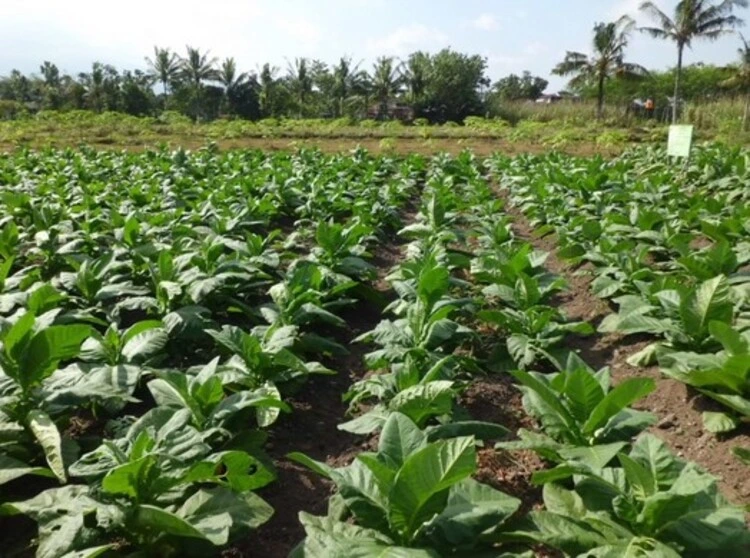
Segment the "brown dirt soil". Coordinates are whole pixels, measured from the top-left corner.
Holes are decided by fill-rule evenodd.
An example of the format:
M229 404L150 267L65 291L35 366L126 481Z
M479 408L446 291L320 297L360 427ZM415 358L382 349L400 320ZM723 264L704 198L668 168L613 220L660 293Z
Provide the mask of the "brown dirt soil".
M521 513L525 513L541 505L541 489L531 485L531 476L534 472L544 469L544 464L533 451L511 451L495 450L489 442L486 448L478 452L478 468L475 478L480 481L518 498L522 501ZM507 375L496 375L474 381L464 393L460 403L473 419L501 425L507 428L510 432L509 438L514 438L519 428L534 429L533 420L523 411L521 400L521 393L513 384L512 378Z
M731 501L741 504L750 504L750 470L731 455L734 447L750 448L750 425L746 425L730 435L716 435L703 431L701 414L706 410L720 410L711 400L679 382L663 377L657 367L635 368L627 364L626 360L654 340L635 336L625 337L619 334L598 334L587 338L572 337L570 343L588 363L597 368L610 366L615 383L634 377L651 377L656 381L657 389L634 407L652 412L657 416L657 423L649 430L662 439L682 458L694 461L719 478L722 491ZM560 298L561 308L570 318L587 320L598 326L603 317L611 312L607 303L593 295L589 288L592 277L579 273L587 269L575 270L555 256L556 240L553 235L540 239L533 236L533 230L522 213L507 202L506 211L512 216L515 233L539 249L551 252L546 267L568 279L569 289ZM508 201L504 192L499 192L500 197Z

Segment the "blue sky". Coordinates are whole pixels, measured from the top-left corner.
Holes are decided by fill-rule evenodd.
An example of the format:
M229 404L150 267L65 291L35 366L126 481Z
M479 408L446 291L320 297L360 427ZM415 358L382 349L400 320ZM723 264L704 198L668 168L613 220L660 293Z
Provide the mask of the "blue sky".
M54 62L67 73L88 69L95 59L124 68L144 67L143 59L157 45L183 51L186 44L208 49L217 57L234 56L243 70L253 70L266 61L286 69L288 59L302 55L334 63L340 55L348 54L368 67L379 54L403 57L418 49L433 51L449 46L459 51L487 56L492 80L527 69L545 78L568 49L588 52L592 25L598 21L610 21L625 13L636 15L640 0L212 0L129 0L121 3L96 0L0 0L0 76L14 68L34 73L44 59ZM635 36L627 58L651 68L663 68L674 64L675 52L673 45ZM723 64L735 61L738 38L726 37L714 43L698 42L687 56L687 63L701 61ZM661 0L656 3L670 12L677 0ZM563 88L565 80L552 76L550 89ZM748 9L739 14L750 20Z

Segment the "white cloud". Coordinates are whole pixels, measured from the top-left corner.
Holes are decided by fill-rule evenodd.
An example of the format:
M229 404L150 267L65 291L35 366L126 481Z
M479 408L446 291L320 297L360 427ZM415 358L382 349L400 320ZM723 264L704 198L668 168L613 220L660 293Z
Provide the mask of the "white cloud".
M499 23L497 19L493 14L487 13L483 13L471 22L472 26L476 29L480 30L489 31L495 30L499 27Z
M426 49L437 47L446 46L447 36L439 30L434 28L428 27L422 24L412 24L412 25L401 27L387 35L377 39L372 39L367 42L367 48L370 52L379 54L399 56L404 55L419 49Z

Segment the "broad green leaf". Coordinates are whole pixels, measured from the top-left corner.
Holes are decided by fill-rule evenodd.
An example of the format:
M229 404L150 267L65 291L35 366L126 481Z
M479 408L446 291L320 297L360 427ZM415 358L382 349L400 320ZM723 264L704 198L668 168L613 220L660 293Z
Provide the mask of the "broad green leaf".
M730 432L739 427L740 423L736 419L725 413L713 412L705 412L702 414L703 424L704 428L709 432L714 433L723 433Z
M652 392L656 387L654 380L646 378L632 378L626 380L617 386L606 395L594 409L588 419L583 426L583 430L587 435L591 436L599 429L605 426L610 419L629 406Z
M436 442L418 451L407 458L398 473L389 496L389 518L392 526L406 537L412 537L424 522L428 520L444 506L447 490L453 485L471 475L476 467L476 456L473 438L460 438L452 440Z
M717 321L727 323L731 321L733 313L733 304L731 300L729 284L724 276L719 276L703 283L682 302L680 308L680 313L685 329L692 337L697 338L705 334L708 330L709 324L713 321Z
M393 413L389 417L380 436L378 451L394 466L401 467L411 455L424 447L427 441L426 435L407 417L399 413Z
M544 485L543 490L543 496L545 509L552 513L564 515L574 519L583 519L586 513L586 509L584 503L575 491L566 489L555 483L549 483Z
M481 534L503 523L517 511L521 503L518 499L507 495L491 487L470 479L466 479L453 486L450 491L446 506L425 528L425 535L434 542L434 546L438 548L462 547L469 548L475 545Z
M50 468L57 478L63 483L67 482L67 478L62 449L62 441L60 433L56 425L46 413L40 410L34 410L29 412L27 419L29 427L34 436L41 446L44 452L45 458Z
M738 331L734 329L729 325L720 321L712 321L709 325L709 330L712 336L719 341L727 352L731 355L737 355L748 354L749 351L747 339Z
M55 474L50 469L39 467L33 467L22 462L7 455L0 454L0 487L4 484L27 475L32 475L55 478Z
M197 530L215 545L219 546L227 544L230 540L260 526L268 521L273 516L273 509L258 496L251 492L240 494L224 488L207 489L199 490L184 502L177 514L184 518Z
M316 460L315 460L300 452L294 452L287 454L287 458L305 467L326 478L331 479L332 472L335 469L324 463Z
M657 481L660 487L669 487L678 477L685 464L674 456L662 440L650 434L643 434L636 440L630 453L629 457L649 469L652 475Z
M515 371L510 374L524 385L532 390L556 413L558 418L562 422L570 429L575 432L578 428L576 419L567 409L562 403L558 395L540 380L528 373L523 371Z
M90 335L91 330L88 326L78 325L69 325L65 326L53 326L36 333L32 338L21 362L22 372L22 384L29 387L42 380L53 372L58 363L63 360L71 359L78 355L82 343Z
M129 337L130 329L123 339L124 345L122 349L122 356L129 362L143 361L159 353L166 345L169 339L167 332L163 328L161 322L156 322L159 326L154 326L142 329Z
M141 504L136 507L131 517L131 527L137 531L141 530L145 532L156 532L173 535L180 537L209 540L201 531L184 519L173 513L161 508L151 505Z
M582 368L569 373L564 373L565 382L564 393L568 401L568 405L571 412L578 422L583 423L587 420L597 406L605 396L604 392L596 377Z

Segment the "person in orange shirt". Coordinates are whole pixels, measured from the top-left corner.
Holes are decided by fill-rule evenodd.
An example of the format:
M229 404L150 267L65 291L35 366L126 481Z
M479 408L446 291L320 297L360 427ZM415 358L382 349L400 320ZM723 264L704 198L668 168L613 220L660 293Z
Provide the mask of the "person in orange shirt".
M653 100L654 99L648 98L646 101L644 106L647 118L652 118L654 114L655 108L655 104Z

